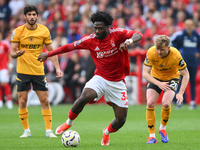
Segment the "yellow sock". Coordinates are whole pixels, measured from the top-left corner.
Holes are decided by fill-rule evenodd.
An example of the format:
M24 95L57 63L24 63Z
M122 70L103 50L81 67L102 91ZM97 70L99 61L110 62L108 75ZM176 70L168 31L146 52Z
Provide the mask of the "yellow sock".
M161 124L164 126L166 126L170 116L171 112L171 106L168 108L164 108L163 106L161 113Z
M155 108L147 108L146 113L146 117L147 123L149 134L151 134L155 133Z
M26 108L22 109L18 109L18 112L20 120L24 129L29 129L28 116L29 116L28 109Z
M42 110L42 114L44 119L46 130L49 129L53 128L52 127L52 113L51 108L49 109L44 109Z

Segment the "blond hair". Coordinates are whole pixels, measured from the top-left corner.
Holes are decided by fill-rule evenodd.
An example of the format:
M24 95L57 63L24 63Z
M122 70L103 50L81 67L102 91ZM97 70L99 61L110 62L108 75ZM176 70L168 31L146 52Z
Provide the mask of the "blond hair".
M170 38L168 36L164 35L160 35L155 39L154 43L157 49L161 48L163 45L164 43L166 47L168 47L170 43Z

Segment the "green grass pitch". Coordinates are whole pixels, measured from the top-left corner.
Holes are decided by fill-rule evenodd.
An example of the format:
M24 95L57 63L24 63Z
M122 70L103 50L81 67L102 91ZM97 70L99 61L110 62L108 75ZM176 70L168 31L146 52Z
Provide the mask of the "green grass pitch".
M101 146L102 131L104 127L108 126L114 117L113 109L109 106L104 104L92 104L90 105L86 105L82 112L75 121L71 129L76 131L80 134L81 140L80 145L75 148L67 148L67 149L96 150L102 149L109 150L200 150L200 109L192 110L188 110L188 106L184 105L182 109L176 110L175 106L172 106L172 112L167 127L167 131L169 139L169 143L166 144L161 142L158 130L160 123L161 105L156 105L156 137L159 143L155 144L146 144L148 135L148 131L146 123L146 105L134 106L129 106L129 109L126 124L117 132L110 135L110 146ZM18 106L15 106L13 110L9 110L5 107L0 110L0 150L13 150L11 149L20 150L59 150L66 149L61 143L61 136L51 139L45 137L45 128L41 110L41 106L32 106L28 107L29 113L29 123L32 135L30 138L20 139L19 136L24 132L18 116ZM55 131L56 127L63 123L67 118L68 112L72 105L64 104L63 105L51 106L53 114L53 119L52 130Z

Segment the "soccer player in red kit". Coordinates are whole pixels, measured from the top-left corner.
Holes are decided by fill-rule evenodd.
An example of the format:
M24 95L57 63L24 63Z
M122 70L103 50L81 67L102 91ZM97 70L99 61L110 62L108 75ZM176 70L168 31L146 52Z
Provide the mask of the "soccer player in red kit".
M69 112L67 121L56 129L56 135L60 135L66 130L71 127L73 121L78 115L82 110L86 104L93 100L97 101L104 95L105 101L111 105L113 109L115 114L115 118L110 124L110 125L103 130L103 137L100 145L109 145L110 133L115 132L121 128L125 124L128 108L128 101L126 84L124 80L125 76L129 74L130 67L129 64L129 59L127 46L133 43L140 41L143 36L140 32L130 30L126 30L121 28L109 28L110 25L112 25L113 19L108 13L102 11L98 11L91 16L91 20L94 26L94 33L90 34L91 35L85 37L80 40L70 44L65 45L54 50L48 53L42 53L38 58L39 61L43 61L52 56L74 50L80 49L84 49L89 50L96 66L95 74L92 79L87 82L80 97L76 100Z
M0 31L0 108L4 107L3 106L3 90L6 97L6 107L7 105L8 109L12 109L13 107L11 89L9 82L9 74L12 70L13 66L10 55L10 50L8 46L2 41L2 37L3 37L2 33Z

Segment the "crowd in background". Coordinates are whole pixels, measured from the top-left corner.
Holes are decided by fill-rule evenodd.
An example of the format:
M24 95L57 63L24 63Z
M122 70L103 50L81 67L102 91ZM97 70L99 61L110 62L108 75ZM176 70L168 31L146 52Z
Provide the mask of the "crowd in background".
M0 30L3 34L3 38L9 45L10 41L10 35L15 28L21 25L25 24L23 9L25 5L30 4L36 5L39 11L39 16L38 23L42 24L48 27L51 33L54 49L68 43L71 43L93 32L93 25L90 21L90 16L98 10L103 11L108 11L114 19L113 23L113 27L117 27L134 30L143 33L144 37L139 43L135 44L128 49L148 49L153 45L153 41L157 35L164 34L170 37L177 31L180 31L184 29L184 21L189 18L193 20L195 24L197 32L200 33L200 0L0 0ZM61 69L64 73L63 79L59 81L62 85L68 89L71 89L71 102L74 100L82 89L84 85L92 76L95 70L95 66L90 67L93 63L90 55L88 51L76 51L66 54L60 55L59 57ZM49 82L58 82L55 76L55 71L51 62L47 60L45 63L45 71ZM14 71L10 82L14 87L15 79L15 72Z

